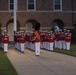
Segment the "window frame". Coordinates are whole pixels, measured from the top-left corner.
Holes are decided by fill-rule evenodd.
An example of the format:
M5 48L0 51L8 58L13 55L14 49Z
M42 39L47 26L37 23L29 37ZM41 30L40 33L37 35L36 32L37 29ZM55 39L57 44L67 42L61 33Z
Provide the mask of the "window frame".
M9 11L12 11L13 13L14 9L14 3L10 3L10 0L9 0L9 4L8 2L9 6L8 4ZM10 5L13 4L13 9L10 9ZM16 10L18 9L18 0L15 1L17 1L17 5Z
M55 0L53 0L53 10L56 11L62 11L62 0L60 0L60 9L55 9L55 3L56 5Z
M36 11L36 0L34 0L34 3L28 3L28 0L27 1L27 11ZM34 4L34 9L28 9L28 4Z

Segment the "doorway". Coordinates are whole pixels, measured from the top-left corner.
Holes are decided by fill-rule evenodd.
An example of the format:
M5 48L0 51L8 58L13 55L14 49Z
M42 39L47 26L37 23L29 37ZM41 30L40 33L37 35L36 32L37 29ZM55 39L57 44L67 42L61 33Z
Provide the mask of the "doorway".
M8 27L7 28L9 37L9 41L14 41L14 28L13 23L9 23Z

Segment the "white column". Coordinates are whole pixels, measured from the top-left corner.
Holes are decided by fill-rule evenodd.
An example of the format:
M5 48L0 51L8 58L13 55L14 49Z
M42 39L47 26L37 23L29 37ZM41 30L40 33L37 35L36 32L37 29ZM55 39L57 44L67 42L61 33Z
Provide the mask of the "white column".
M14 31L17 31L17 20L16 16L17 8L17 0L14 0Z

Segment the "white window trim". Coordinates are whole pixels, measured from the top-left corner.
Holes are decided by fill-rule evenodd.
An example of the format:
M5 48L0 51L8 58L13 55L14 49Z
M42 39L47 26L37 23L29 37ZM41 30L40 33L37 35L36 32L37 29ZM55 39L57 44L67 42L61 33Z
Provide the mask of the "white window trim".
M36 11L36 0L34 0L34 9L32 10L28 9L28 0L27 1L27 11Z
M56 11L62 11L62 0L60 0L60 4L61 8L60 10L55 10L55 2L54 4L55 0L53 0L53 10Z
M11 10L10 7L10 0L8 1L9 3L8 4L8 8L10 12L13 12L14 10L15 9ZM16 0L17 2L17 10L18 8L18 0Z

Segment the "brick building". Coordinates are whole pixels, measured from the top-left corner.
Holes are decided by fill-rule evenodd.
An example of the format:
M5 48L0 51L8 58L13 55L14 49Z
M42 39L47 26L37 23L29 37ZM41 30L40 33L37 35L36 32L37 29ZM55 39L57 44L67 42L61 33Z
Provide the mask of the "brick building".
M58 25L61 29L62 27L67 28L72 28L73 26L76 22L76 0L17 0L17 30L20 30L29 31L33 29L35 23L39 22L41 25L41 29L51 29L53 26ZM14 28L13 19L14 18L13 13L14 0L0 0L0 27L1 31L5 29L7 29L10 37L10 40L13 41Z

